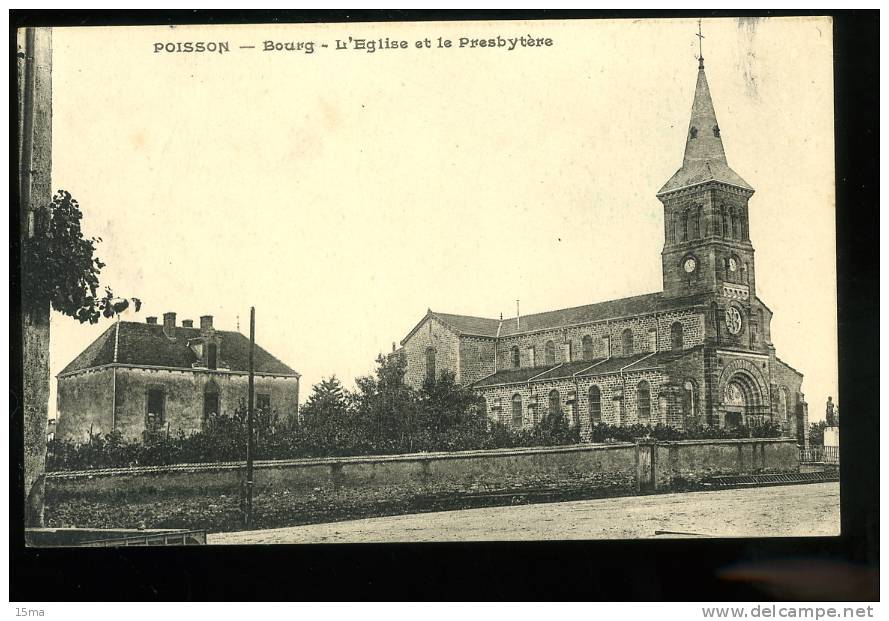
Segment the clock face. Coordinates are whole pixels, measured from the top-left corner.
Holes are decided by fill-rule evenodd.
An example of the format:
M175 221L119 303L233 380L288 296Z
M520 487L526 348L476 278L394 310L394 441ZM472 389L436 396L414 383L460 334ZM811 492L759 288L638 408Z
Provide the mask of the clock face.
M685 271L690 274L695 271L696 267L696 262L694 258L690 257L684 261L683 266Z
M729 259L729 269L733 272L737 270L738 265L736 259L732 257L732 258Z
M725 310L725 318L727 327L729 332L734 335L738 334L741 329L741 315L737 308L731 306Z

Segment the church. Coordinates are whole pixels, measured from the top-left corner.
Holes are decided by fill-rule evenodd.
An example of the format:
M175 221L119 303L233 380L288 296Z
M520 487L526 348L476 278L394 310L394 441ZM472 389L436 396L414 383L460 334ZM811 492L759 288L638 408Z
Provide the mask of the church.
M748 204L755 190L729 167L701 56L682 166L655 194L664 207L663 290L633 297L500 320L429 311L403 339L397 353L406 359L406 381L416 389L445 370L453 371L459 384L470 385L483 397L487 416L515 427L528 428L540 422L549 412L562 411L587 441L594 425L667 425L679 429L706 426L729 428L771 421L781 426L785 435L807 444L808 408L801 390L802 374L777 357L770 334L771 311L757 295L754 251L749 235Z

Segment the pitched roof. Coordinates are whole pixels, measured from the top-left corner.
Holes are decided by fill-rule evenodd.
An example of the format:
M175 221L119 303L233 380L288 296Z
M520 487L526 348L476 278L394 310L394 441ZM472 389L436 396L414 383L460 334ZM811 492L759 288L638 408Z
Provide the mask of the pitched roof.
M514 318L501 320L472 316L443 313L430 310L400 343L404 344L429 317L434 317L448 326L457 334L490 337L505 337L530 332L570 326L616 318L691 306L700 303L707 298L704 294L680 298L664 298L662 291L574 307L521 316L518 321Z
M116 323L107 330L61 371L60 375L113 363L137 366L154 366L190 369L199 358L188 345L189 340L201 337L201 328L174 327L173 339L166 336L162 325L122 321ZM216 330L215 335L221 339L218 364L219 368L244 373L248 372L249 339L238 332ZM285 375L299 375L294 370L257 345L254 351L254 370L258 373ZM115 336L117 340L117 358L115 359Z
M499 320L487 318L453 314L442 313L433 311L431 314L437 317L444 323L450 326L460 333L487 336L496 336Z
M720 130L718 124L702 60L699 68L684 157L682 166L657 193L661 195L681 188L712 181L721 182L753 191L752 187L728 166Z
M529 367L513 369L505 369L476 382L473 387L478 388L506 384L514 384L532 381L549 381L577 377L589 377L620 372L623 368L627 373L658 368L659 366L688 354L696 348L679 352L665 351L655 353L641 352L633 355L572 362L542 367Z

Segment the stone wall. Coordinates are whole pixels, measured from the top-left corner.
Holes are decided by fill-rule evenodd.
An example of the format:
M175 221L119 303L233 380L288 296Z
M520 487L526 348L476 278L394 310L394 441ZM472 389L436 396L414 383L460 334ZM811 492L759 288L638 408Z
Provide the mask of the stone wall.
M633 333L633 353L653 352L648 333L655 330L657 351L669 351L671 347L671 329L674 322L682 323L684 350L703 344L705 335L704 315L702 311L689 309L611 320L566 328L561 328L498 338L497 343L497 370L514 368L511 351L514 346L519 346L521 367L546 366L545 351L547 341L553 341L555 348L555 364L583 360L583 338L590 335L593 345L593 359L622 355L622 337L624 330L629 328ZM570 344L570 359L566 359L562 344ZM531 348L534 352L532 365Z
M796 472L798 468L796 444L792 439L690 441L648 445L626 443L385 456L257 462L255 466L255 496L268 514L287 508L283 515L258 515L259 523L279 525L328 520L345 515L411 512L420 499L469 497L486 493L546 492L587 495L636 492L640 485L639 450L655 450L647 476L652 478L656 489L683 488L708 476L766 472ZM114 502L121 515L112 517L115 527L162 526L202 527L206 511L222 511L221 504L237 518L237 502L244 475L243 464L197 464L189 465L52 473L46 478L51 526L96 527L87 517L85 523L68 523L66 507L95 506L98 513ZM179 515L173 521L156 513L166 497Z
M81 373L58 378L60 413L56 435L60 439L83 441L92 427L94 433L107 433L114 429L120 431L127 439L140 440L146 427L148 391L155 388L163 390L164 406L164 428L168 426L171 433L200 431L204 422L204 394L210 390L218 395L218 414L232 414L241 402L246 403L248 391L248 376L244 374L204 370L176 370L119 367ZM254 392L259 402L259 395L267 395L270 407L282 418L298 415L299 379L294 377L276 377L257 375L254 381ZM112 394L115 401L112 414Z
M451 329L433 317L428 316L404 344L402 351L407 363L405 381L415 389L421 388L426 380L426 354L428 348L433 348L435 352L435 367L436 377L440 376L443 370L453 371L460 382L460 339Z

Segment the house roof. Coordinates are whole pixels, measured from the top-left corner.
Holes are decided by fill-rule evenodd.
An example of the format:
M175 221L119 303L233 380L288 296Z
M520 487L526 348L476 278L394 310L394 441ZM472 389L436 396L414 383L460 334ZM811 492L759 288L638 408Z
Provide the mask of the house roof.
M174 327L172 339L164 333L163 325L121 321L113 325L107 330L61 371L60 375L114 363L135 366L170 367L174 368L191 369L198 357L189 345L189 341L201 337L201 328ZM238 332L216 330L214 335L221 339L218 364L218 368L247 373L249 358L249 339ZM254 370L258 373L298 376L297 372L257 345L254 351ZM115 358L115 340L117 353Z
M752 187L730 168L727 162L721 134L718 124L702 60L700 61L696 86L682 167L676 172L658 192L659 196L682 188L712 181L724 183L752 191Z

